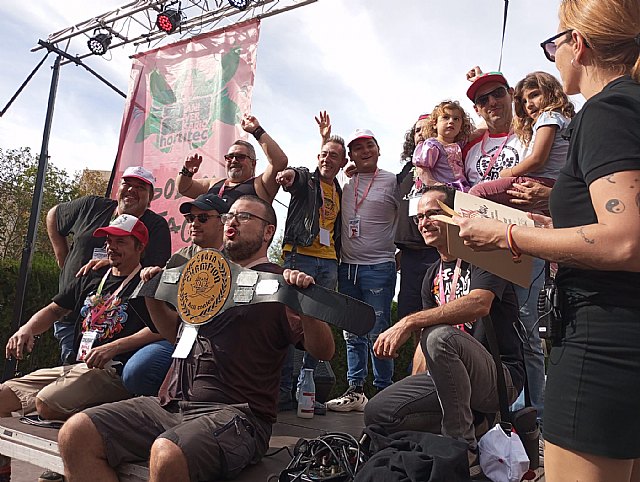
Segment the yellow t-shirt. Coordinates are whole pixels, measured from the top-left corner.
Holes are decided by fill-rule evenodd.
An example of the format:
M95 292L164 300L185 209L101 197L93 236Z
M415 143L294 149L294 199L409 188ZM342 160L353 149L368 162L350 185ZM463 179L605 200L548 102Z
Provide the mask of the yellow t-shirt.
M329 240L330 244L327 246L320 244L320 234L316 236L313 242L310 246L297 246L297 252L304 255L309 256L327 259L336 259L336 253L334 243L334 234L335 222L340 212L340 200L336 189L333 183L329 184L321 180L320 185L322 190L323 200L323 204L320 209L319 226L325 229L329 232ZM288 252L292 251L292 244L286 244L282 250Z

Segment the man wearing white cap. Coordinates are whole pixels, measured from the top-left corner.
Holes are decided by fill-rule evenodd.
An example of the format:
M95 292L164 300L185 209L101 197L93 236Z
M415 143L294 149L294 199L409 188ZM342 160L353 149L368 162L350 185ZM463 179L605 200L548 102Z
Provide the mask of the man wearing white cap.
M123 214L128 214L139 218L149 231L150 243L141 262L143 266L163 266L171 254L170 232L166 220L149 209L150 203L153 196L153 184L155 180L152 173L142 166L128 167L124 172L115 200L95 195L85 196L72 201L56 205L48 212L46 220L48 234L53 247L57 262L61 269L59 288L63 289L73 280L82 266L92 259L105 257L103 240L91 236L97 228L107 226L113 218ZM63 362L74 359L73 347L73 323L62 320L55 324L55 334L61 344L61 358ZM67 239L68 235L73 235L73 241L70 246Z
M139 282L141 256L149 240L149 234L144 224L134 216L124 214L117 217L109 226L96 229L93 236L106 240L106 250L110 267L73 280L60 290L51 303L39 311L7 341L6 356L21 359L34 348L35 337L49 329L57 319L77 311L75 347L78 354L73 364L39 370L20 378L7 381L0 388L0 416L10 416L11 412L22 410L26 413L36 410L45 419L65 419L87 407L131 397L121 382L127 362L137 349L162 337L150 330L153 325L143 302L133 305L128 299Z
M347 348L347 380L350 387L342 396L327 402L327 408L336 411L363 411L367 401L363 388L368 372L368 359L371 352L375 388L379 391L392 384L394 361L378 359L373 354L372 348L379 334L389 328L391 306L396 284L395 247L394 241L397 222L398 204L396 196L397 183L395 174L378 168L380 149L373 133L366 129L357 129L347 141L350 159L355 163L357 172L343 188L342 205L342 239L341 262L338 272L338 288L340 292L368 303L374 308L376 315L375 327L365 336L358 336L345 331L344 336Z

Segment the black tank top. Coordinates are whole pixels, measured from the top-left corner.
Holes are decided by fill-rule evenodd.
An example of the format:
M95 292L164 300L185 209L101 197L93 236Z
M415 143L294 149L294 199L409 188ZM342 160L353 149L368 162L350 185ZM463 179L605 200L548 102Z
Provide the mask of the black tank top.
M251 195L258 196L254 186L255 176L241 183L234 186L225 185L226 179L222 180L214 184L208 191L209 194L214 194L218 196L230 206L240 197L244 195Z

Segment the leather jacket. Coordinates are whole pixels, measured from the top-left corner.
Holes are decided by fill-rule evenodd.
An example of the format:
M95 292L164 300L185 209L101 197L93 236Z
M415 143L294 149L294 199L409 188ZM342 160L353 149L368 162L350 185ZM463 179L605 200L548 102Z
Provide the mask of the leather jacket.
M320 211L323 201L318 168L312 173L304 167L299 168L292 168L295 172L295 178L293 183L289 188L285 188L291 195L286 221L283 241L283 245L288 244L292 245L294 250L299 246L310 246L321 229L319 223ZM341 213L337 213L333 233L334 244L338 261L340 257ZM342 189L335 178L334 182L340 201L342 196Z

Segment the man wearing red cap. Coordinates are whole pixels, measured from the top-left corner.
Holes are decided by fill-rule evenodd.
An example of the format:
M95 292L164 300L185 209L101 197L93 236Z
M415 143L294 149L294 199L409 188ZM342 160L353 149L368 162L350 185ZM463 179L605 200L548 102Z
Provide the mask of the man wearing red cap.
M162 339L160 335L151 331L152 322L143 303L132 306L129 297L139 282L140 260L149 239L148 230L140 220L130 215L120 215L107 227L97 229L93 235L98 238L105 238L109 267L74 280L62 288L50 304L39 311L7 341L6 356L21 359L34 348L35 336L47 331L60 317L73 313L76 318L76 350L78 354L74 364L36 371L23 377L7 381L0 388L0 416L10 416L13 411L31 412L35 409L42 418L63 420L89 406L128 398L132 395L122 385L121 378L126 370L127 362L137 349L147 344Z
M488 129L485 134L466 145L463 154L465 158L465 172L471 185L486 181L497 179L502 169L514 167L525 157L526 149L514 133L512 127L513 113L512 100L513 90L500 72L482 73L478 66L467 72L467 78L473 82L467 91L467 96L474 104L475 111L485 120ZM520 305L520 319L528 335L528 341L523 344L524 348L528 387L532 404L537 411L540 420L543 416L543 405L545 378L544 355L537 325L537 296L544 283L544 261L535 258L532 275L532 283L529 288L515 287ZM533 182L528 182L516 186L508 193L515 198L514 203L523 204L528 203L531 195L541 190L548 197L548 188Z
M164 218L149 209L150 203L153 196L153 184L155 180L152 173L143 167L137 166L125 169L115 200L95 195L85 196L72 201L56 205L48 212L46 220L47 230L60 270L59 289L63 289L70 284L83 265L95 258L105 258L104 241L91 235L97 228L108 225L113 218L123 214L128 214L139 218L146 226L150 235L150 243L141 262L143 266L163 266L171 254L171 244L170 233L167 222ZM55 324L54 332L61 344L61 361L74 360L73 343L73 321L61 320ZM73 241L70 245L67 239L68 235L73 235Z

